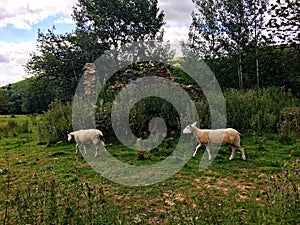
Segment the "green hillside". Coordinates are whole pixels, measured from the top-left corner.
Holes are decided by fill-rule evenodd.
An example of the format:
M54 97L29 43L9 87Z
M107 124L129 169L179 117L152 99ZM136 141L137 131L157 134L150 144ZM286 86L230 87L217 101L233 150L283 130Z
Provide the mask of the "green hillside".
M13 114L19 114L23 113L22 106L25 93L28 91L27 88L28 84L32 78L30 78L11 84L10 84L1 88L3 93L4 92L7 96L9 101L8 109L8 113Z

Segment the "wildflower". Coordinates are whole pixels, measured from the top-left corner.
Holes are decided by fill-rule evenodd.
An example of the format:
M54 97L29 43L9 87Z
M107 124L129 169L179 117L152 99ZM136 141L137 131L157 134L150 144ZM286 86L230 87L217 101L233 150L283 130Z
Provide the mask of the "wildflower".
M288 173L287 171L283 171L282 173L285 177L286 175L287 177Z
M92 191L96 188L95 187L93 184L90 188L90 191Z
M296 169L294 170L297 175L299 173L299 169Z
M273 180L275 177L272 175L268 177L270 179L268 180Z
M282 187L278 187L278 191L283 191L285 189Z

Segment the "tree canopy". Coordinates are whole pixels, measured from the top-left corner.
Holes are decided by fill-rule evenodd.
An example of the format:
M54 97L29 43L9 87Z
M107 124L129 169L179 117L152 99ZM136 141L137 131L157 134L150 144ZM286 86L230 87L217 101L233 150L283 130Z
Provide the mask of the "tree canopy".
M188 42L183 45L187 54L192 53L198 55L199 59L205 59L215 73L219 81L224 81L223 87L247 88L274 85L292 87L296 93L299 86L299 74L297 69L299 66L299 29L300 31L299 22L299 1L290 0L286 1L279 0L270 2L266 0L261 1L253 0L193 0L195 7L192 17ZM287 67L287 63L293 66L293 72Z
M77 84L83 73L83 68L86 63L92 62L107 50L114 49L118 49L121 45L137 41L161 40L163 36L164 14L157 6L157 0L113 0L109 1L105 0L79 0L73 11L73 16L76 26L75 30L71 33L61 34L55 34L55 27L44 32L39 30L38 35L38 53L33 53L30 60L26 63L26 68L29 73L36 76L28 86L28 91L25 97L25 111L30 112L42 111L47 109L49 104L55 99L64 102L71 101L76 89Z

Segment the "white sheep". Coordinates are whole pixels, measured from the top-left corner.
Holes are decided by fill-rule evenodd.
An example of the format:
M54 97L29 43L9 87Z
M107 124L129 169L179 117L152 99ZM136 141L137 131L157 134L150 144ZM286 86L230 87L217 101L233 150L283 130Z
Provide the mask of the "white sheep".
M232 152L230 157L229 160L233 159L236 152L236 148L240 150L241 151L243 160L246 160L245 152L243 147L240 144L240 136L241 134L236 130L231 128L221 129L212 130L208 129L200 129L196 127L196 126L197 121L192 124L187 126L183 131L183 133L192 133L196 138L199 144L197 146L193 155L194 158L198 150L201 146L202 144L205 145L209 156L209 161L212 158L209 145L221 145L230 144Z
M86 145L90 143L92 143L94 146L96 151L95 153L95 157L99 156L98 155L98 148L99 142L106 150L105 146L106 148L104 141L99 137L103 137L103 133L100 130L96 129L89 129L85 130L80 130L72 132L68 134L68 141L71 141L73 137L76 143L76 154L78 154L79 146L79 144L83 144L84 148L84 156L86 153Z

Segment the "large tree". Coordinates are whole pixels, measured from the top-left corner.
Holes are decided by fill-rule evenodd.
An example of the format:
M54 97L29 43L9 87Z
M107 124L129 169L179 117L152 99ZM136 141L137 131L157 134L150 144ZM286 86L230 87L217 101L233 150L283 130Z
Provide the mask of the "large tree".
M157 0L79 0L73 12L73 16L76 26L74 33L59 34L55 34L55 28L50 29L46 32L39 31L38 38L38 47L39 53L33 55L26 65L28 72L36 76L28 87L28 92L26 100L27 105L32 107L30 101L38 101L36 96L43 92L44 98L38 98L40 102L34 105L40 109L27 108L27 111L39 111L47 109L48 105L52 100L56 99L69 102L72 98L79 80L83 73L84 64L88 62L92 62L107 50L120 48L119 47L124 44L137 41L146 41L156 39L162 39L163 31L162 27L164 23L164 13L159 10Z
M199 57L213 59L226 56L236 56L236 66L237 70L239 87L243 89L243 59L245 52L251 48L255 48L263 42L263 34L262 30L264 21L262 16L266 10L267 0L260 1L256 0L193 0L196 6L195 12L192 13L193 21L190 28L188 47L194 52L199 51ZM257 69L257 80L259 80L258 61L258 50L256 63Z
M249 10L249 14L248 16L252 22L252 23L248 24L250 25L250 29L251 39L250 48L254 49L255 53L255 57L256 77L256 86L260 88L260 70L259 49L263 46L269 44L271 40L271 38L267 36L266 29L266 22L265 18L267 10L269 0L254 0L250 5Z
M193 49L194 52L202 58L215 58L224 55L224 49L221 45L221 42L224 37L221 35L223 35L220 11L222 10L222 1L216 0L193 0L195 6L195 10L192 14L192 23L190 27L189 38L189 42L188 44L190 49Z
M141 41L154 40L152 39L162 38L162 30L161 28L164 24L164 13L160 11L157 5L158 4L157 0L114 0L110 1L104 0L79 0L78 6L74 8L74 18L76 22L76 32L79 33L91 34L93 39L109 48L117 48L121 45L132 42Z

